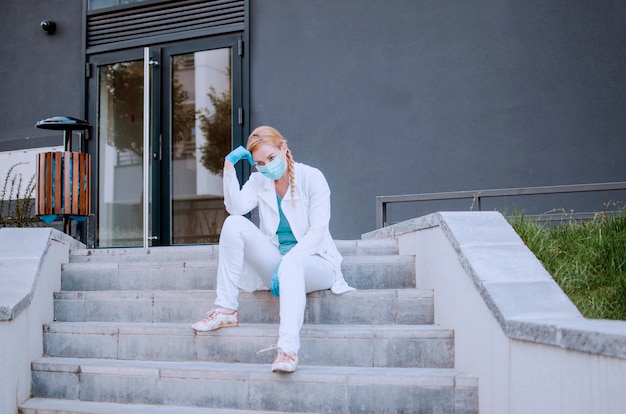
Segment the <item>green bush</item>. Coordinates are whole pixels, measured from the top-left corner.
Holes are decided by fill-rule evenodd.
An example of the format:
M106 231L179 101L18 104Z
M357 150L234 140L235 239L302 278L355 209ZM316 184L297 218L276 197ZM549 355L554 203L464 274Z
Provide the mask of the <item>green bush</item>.
M616 215L608 215L604 212L596 214L593 220L586 221L570 219L557 226L551 226L527 219L522 215L508 219L515 230L585 317L605 319L626 320L626 211L623 207Z
M11 166L6 175L0 197L0 227L29 227L38 225L39 221L32 213L34 200L33 195L36 187L34 174L25 184L21 173L15 175L13 172L16 167L25 163L18 163Z

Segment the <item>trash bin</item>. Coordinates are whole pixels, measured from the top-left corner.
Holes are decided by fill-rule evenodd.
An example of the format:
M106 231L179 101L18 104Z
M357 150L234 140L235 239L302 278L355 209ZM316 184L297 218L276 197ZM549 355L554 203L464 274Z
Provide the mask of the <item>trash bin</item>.
M39 128L64 131L64 151L44 152L37 155L37 192L36 215L45 222L49 224L59 217L63 217L65 234L70 234L70 219L81 221L85 220L91 213L91 196L90 192L91 172L91 158L89 154L71 151L72 132L76 130L85 130L91 126L86 121L75 118L56 116L39 121L35 126Z

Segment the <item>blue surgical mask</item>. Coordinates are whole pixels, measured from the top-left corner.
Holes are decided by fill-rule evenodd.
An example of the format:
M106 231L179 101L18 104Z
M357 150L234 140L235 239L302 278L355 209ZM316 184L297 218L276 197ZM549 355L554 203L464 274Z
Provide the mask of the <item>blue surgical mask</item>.
M266 177L272 180L276 180L280 179L283 175L286 169L286 165L280 157L276 157L276 158L266 165L262 166L256 166L257 171L258 171Z

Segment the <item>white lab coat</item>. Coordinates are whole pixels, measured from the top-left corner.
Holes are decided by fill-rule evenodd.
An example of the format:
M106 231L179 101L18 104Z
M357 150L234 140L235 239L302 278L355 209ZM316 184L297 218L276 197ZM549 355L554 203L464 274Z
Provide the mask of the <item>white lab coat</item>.
M295 190L293 200L289 186L281 204L281 208L291 227L297 243L288 254L319 255L332 264L335 272L335 282L331 288L332 292L338 294L353 290L346 282L341 271L342 256L337 249L329 231L329 224L331 215L330 196L330 189L322 172L316 168L299 163L294 163L295 173ZM229 215L245 215L258 206L261 231L274 245L278 246L278 239L276 233L280 219L274 182L257 172L253 173L241 189L235 172L225 171L223 179L224 193L224 202ZM240 288L250 291L262 288L263 284L254 270L245 267L239 282Z

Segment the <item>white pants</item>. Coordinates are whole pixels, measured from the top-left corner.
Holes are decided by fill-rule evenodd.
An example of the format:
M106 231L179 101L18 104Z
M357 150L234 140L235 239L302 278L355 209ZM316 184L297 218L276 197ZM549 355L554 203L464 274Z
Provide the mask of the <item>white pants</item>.
M306 304L306 294L313 291L329 289L335 281L333 266L319 255L307 256L289 254L282 256L276 246L247 218L240 216L228 216L222 227L219 243L219 257L215 306L236 310L238 306L239 280L243 270L243 265L253 268L266 286L270 285L272 275L277 265L281 262L278 273L280 297L280 316L279 337L277 346L287 352L297 353L300 346L299 333L303 323Z

